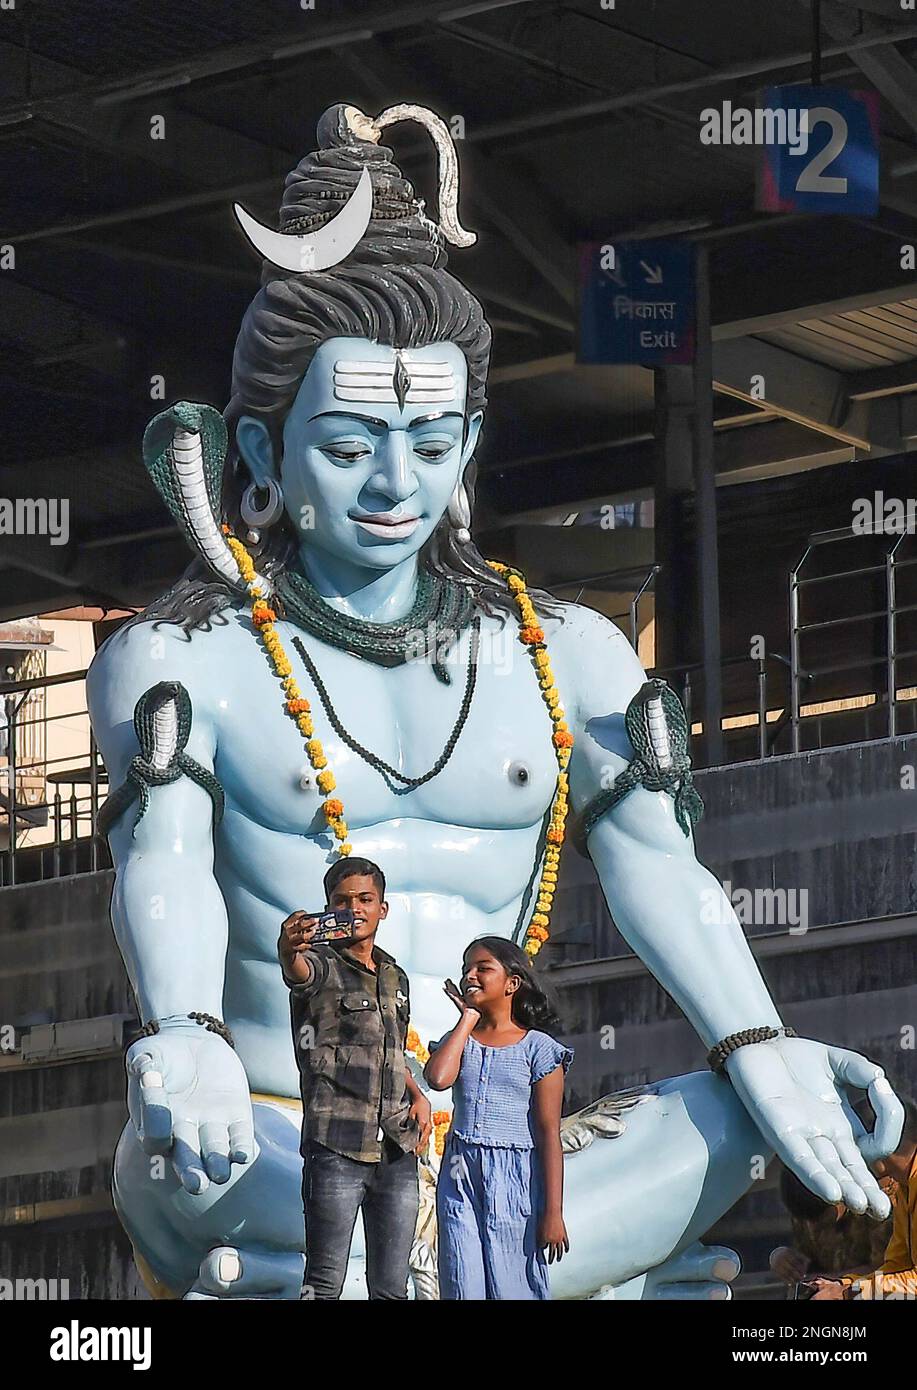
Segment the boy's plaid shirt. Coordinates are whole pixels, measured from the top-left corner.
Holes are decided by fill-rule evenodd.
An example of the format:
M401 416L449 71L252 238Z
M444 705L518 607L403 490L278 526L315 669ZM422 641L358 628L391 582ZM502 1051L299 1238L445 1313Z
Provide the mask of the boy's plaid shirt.
M410 1102L405 1083L406 1064L404 1052L410 1011L408 978L392 957L378 947L372 949L376 972L369 971L343 947L327 945L313 947L308 954L316 973L308 986L288 982L295 1053L300 1073L303 1112L302 1151L310 1140L358 1161L379 1162L382 1152L380 1130L406 1152L413 1151L419 1137L416 1124L409 1119Z

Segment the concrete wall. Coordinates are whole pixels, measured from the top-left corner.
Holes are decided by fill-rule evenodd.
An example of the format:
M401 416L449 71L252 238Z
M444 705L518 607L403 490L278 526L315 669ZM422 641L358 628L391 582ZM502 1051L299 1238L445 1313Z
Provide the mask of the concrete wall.
M146 1297L133 1265L130 1246L114 1216L110 1200L111 1158L126 1117L126 1091L121 1045L76 1059L23 1066L18 1056L0 1050L0 1278L67 1279L70 1298ZM109 872L67 878L0 890L0 1029L13 1024L18 1044L23 1028L36 1024L118 1015L129 1019L136 1011L108 918L113 875Z

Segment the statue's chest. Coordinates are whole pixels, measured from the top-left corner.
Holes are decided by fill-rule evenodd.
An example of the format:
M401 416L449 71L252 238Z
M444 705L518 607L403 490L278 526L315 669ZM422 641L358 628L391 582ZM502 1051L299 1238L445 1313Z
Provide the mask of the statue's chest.
M292 642L298 631L281 624L278 631L302 693L310 702L316 738L336 783L332 794L343 803L346 822L355 829L404 816L484 829L536 825L551 802L557 774L550 721L528 650L518 642L515 624L502 628L484 620L475 682L468 690L467 637L448 668L453 681L443 686L424 660L387 669L300 635L324 689L324 699ZM284 709L284 694L260 645L253 636L237 653L232 692L223 703L216 769L231 802L251 818L274 829L303 834L323 829L322 793L302 735Z

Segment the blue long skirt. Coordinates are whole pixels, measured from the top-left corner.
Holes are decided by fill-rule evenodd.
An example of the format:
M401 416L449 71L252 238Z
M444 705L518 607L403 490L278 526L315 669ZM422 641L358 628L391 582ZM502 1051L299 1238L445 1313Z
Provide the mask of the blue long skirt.
M438 1258L441 1300L529 1300L550 1298L547 1263L537 1243L537 1228L542 1205L541 1170L537 1150L496 1147L469 1143L450 1133L442 1159L437 1188Z

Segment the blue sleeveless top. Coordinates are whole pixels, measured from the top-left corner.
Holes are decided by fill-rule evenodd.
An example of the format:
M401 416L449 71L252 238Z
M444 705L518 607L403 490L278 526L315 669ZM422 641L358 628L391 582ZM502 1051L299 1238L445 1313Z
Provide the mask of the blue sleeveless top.
M535 1145L533 1122L532 1086L562 1064L565 1074L575 1053L545 1033L531 1029L518 1043L499 1048L483 1045L471 1036L466 1040L459 1074L453 1086L454 1110L451 1133L468 1143L498 1147L530 1149ZM429 1044L431 1054L442 1043L440 1039Z

